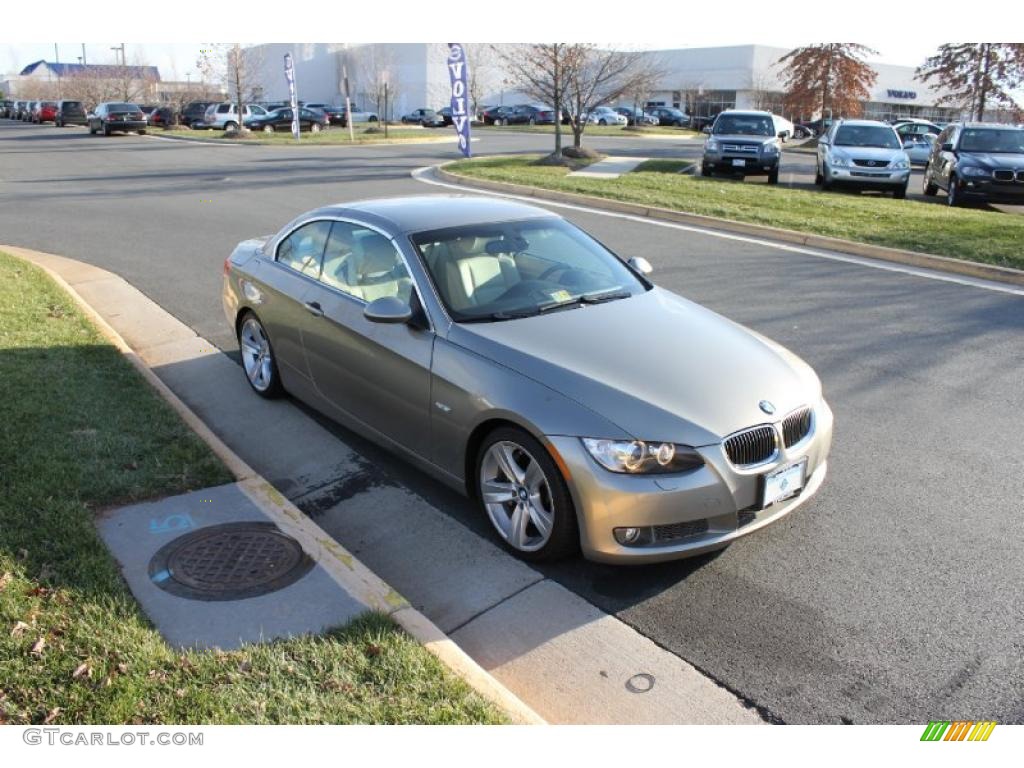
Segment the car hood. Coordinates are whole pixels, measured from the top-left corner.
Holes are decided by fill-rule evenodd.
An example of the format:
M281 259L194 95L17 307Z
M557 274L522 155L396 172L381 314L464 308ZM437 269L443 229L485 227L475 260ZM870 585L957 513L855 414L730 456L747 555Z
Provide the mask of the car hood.
M798 406L814 404L820 396L820 381L808 365L777 344L705 308L665 290L657 288L631 298L510 321L453 325L448 340L535 380L594 411L637 439L671 441L697 446L712 444L744 427L776 420ZM775 405L775 416L767 416L758 406L763 399Z
M720 142L758 144L765 144L774 141L776 137L744 134L714 134L709 137Z
M962 152L959 157L960 163L976 164L991 170L1004 169L1009 169L1013 170L1024 169L1024 154L1006 153L984 153Z
M888 163L897 158L905 153L903 149L895 149L876 147L862 147L835 145L832 149L833 153L837 153L852 158L863 160L880 160Z

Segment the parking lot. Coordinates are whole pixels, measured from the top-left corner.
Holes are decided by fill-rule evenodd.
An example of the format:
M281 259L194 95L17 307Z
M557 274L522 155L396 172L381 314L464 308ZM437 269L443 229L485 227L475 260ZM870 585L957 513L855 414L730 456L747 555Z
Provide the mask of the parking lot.
M941 717L1024 722L1023 604L1017 586L1024 561L1019 535L1024 478L1024 302L1021 290L947 281L777 248L770 243L611 217L593 211L557 209L622 255L646 257L654 266L654 281L778 341L808 361L819 373L837 418L829 478L816 498L786 519L712 557L648 567L620 568L572 560L543 568L545 574L691 663L772 719L787 722L918 722ZM319 148L211 146L136 136L90 137L86 131L0 122L0 241L82 260L115 271L232 357L237 346L220 308L221 262L239 240L275 231L296 214L329 202L441 191L411 179L412 170L458 157L450 145ZM457 524L488 536L488 525L473 505L401 461L334 424L332 433L398 483L432 502ZM701 143L596 136L586 144L607 153L697 159ZM549 136L489 132L473 145L476 154L544 151ZM813 188L813 156L786 152L779 184ZM920 171L915 171L909 198L920 200Z

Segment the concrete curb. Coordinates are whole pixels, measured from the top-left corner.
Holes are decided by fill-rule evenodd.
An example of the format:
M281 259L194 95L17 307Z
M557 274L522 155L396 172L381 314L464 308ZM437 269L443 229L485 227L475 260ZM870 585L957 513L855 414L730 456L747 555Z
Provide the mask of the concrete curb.
M318 149L329 148L347 148L431 144L457 143L457 138L449 137L431 137L354 143L350 144L302 144L281 144L265 142L259 140L245 141L217 140L205 138L196 138L173 135L167 135L148 132L139 138L150 138L211 146L282 147L295 147L302 148L313 147Z
M578 194L542 189L534 187L472 178L444 170L449 163L445 163L433 168L439 178L449 183L473 189L478 189L590 207L614 212L683 224L719 231L763 238L785 243L881 260L1020 286L1024 286L1024 270L958 260L947 257L855 242L761 225L739 222L707 216Z
M107 321L54 269L46 263L53 255L12 246L0 245L0 250L29 262L42 269L67 293L107 340L116 347L198 436L205 442L238 479L244 492L286 533L300 541L306 552L352 595L366 604L387 614L480 695L500 708L517 724L546 724L545 720L479 665L429 619L410 605L401 595L371 571L280 493L218 438L196 414L162 382ZM99 268L92 268L118 279L115 275Z

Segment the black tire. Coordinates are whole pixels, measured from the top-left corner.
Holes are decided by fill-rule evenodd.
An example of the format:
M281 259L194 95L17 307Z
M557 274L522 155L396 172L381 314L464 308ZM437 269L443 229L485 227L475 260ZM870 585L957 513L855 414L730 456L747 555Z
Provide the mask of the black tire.
M229 131L233 131L238 129L238 124L233 121L227 121L224 126L224 130L225 132Z
M91 122L88 126L89 134L91 135L95 135L97 131L93 128Z
M926 167L923 176L923 186L922 191L925 196L934 196L937 194L938 188L930 179L930 167Z
M815 178L815 182L814 180L815 185L822 186L824 182L824 178L821 171L819 167L816 162Z
M601 126L605 126L607 125L607 121L603 118L599 120L599 125Z
M103 128L103 132L104 136L108 137L111 135L111 131L109 127L110 126L104 125Z
M579 551L579 528L575 509L565 480L547 449L538 441L524 430L517 427L508 426L495 429L482 442L474 462L473 495L486 519L494 525L497 537L508 550L522 559L535 562L561 559L572 555ZM543 546L533 551L519 549L509 544L492 520L483 502L479 488L482 464L489 449L498 442L509 442L520 446L537 464L543 472L550 494L547 500L551 504L553 517L550 536Z
M949 207L957 207L961 204L960 195L958 188L958 180L955 175L951 175L947 192L947 198L946 202Z
M907 185L903 186L894 191L893 195L894 199L901 200L906 199L907 193Z
M141 136L146 135L147 132L146 129L140 129L137 134Z
M261 397L268 399L275 399L283 396L285 392L276 361L276 355L269 337L257 315L250 311L246 311L239 319L236 330L236 336L243 359L242 370L244 375L252 390ZM254 323L266 341L266 346L270 356L270 380L262 389L254 383L248 374L242 337L247 325L250 321Z
M833 184L831 180L822 168L822 181L821 186L822 190L827 191L831 191L833 187Z
M701 175L704 177L711 177L713 173L712 169L707 165L702 163L701 168Z
M777 166L769 173L768 178L768 185L777 185L779 178L779 170Z

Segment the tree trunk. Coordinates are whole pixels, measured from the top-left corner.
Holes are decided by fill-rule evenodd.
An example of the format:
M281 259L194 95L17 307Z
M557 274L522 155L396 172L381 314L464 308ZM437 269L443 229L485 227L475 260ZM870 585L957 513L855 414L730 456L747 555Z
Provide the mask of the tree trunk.
M558 44L553 44L554 55L553 68L554 75L553 90L554 102L553 107L555 115L555 146L554 155L561 158L562 150L561 113L561 105L562 95L560 85L559 51Z
M987 43L982 43L983 48L980 77L977 82L978 94L976 119L980 122L984 120L984 115L989 79L989 72L991 65L991 44Z

